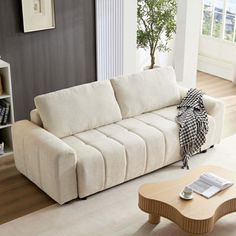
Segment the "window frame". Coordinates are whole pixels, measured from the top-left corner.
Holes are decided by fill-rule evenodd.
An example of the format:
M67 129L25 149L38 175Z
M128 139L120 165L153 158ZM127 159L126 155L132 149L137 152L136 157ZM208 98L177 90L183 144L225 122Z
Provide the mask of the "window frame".
M214 25L215 13L221 13L215 11L215 6L216 0L213 0L212 11L211 10L212 15L211 24L210 34L208 35L203 33L204 15L205 7L204 9L205 1L203 0L202 9L201 29L201 35L205 37L210 37L217 40L221 40L228 43L233 44L235 45L236 43L236 12L232 14L227 14L227 0L223 0L222 23L222 28L220 33L220 37L216 37L213 35L214 31ZM230 15L235 16L235 18L233 36L232 40L227 40L225 37L226 21L227 15Z

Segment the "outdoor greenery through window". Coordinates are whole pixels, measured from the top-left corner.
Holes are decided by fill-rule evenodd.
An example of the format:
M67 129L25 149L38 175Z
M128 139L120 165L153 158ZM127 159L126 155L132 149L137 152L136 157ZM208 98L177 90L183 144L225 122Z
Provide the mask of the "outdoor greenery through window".
M235 24L236 14L236 0L204 0L203 16L202 33L204 35L212 36L213 37L222 39L233 42L236 42L236 28Z

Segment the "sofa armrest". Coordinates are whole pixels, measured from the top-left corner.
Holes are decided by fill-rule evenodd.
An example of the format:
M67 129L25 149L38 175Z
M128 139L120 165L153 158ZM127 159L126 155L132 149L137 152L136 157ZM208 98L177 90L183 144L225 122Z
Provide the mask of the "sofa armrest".
M216 127L214 140L214 144L219 143L221 139L222 135L223 128L224 118L225 107L223 102L218 99L205 95L203 97L203 102L206 110L208 114L214 118L215 120ZM179 86L179 88L181 99L182 99L187 95L188 89L183 87Z
M76 155L73 149L70 147L60 139L55 136L44 129L27 120L23 120L15 123L12 128L14 155L15 162L17 169L51 197L60 204L62 204L78 197L76 173Z
M203 97L203 102L206 110L208 114L212 116L215 120L215 134L214 141L213 143L215 144L220 142L222 137L224 121L225 107L223 102L218 99L205 95Z

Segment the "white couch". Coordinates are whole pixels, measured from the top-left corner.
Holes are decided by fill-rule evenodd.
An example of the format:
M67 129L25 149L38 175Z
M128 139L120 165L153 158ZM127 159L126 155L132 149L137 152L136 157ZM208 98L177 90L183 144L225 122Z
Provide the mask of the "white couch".
M178 135L178 126L175 120L177 112L176 106L188 90L178 87L176 82L174 69L170 67L166 67L120 77L110 80L95 82L58 91L39 96L35 98L36 109L31 112L31 121L24 120L15 123L12 130L15 162L17 169L57 202L62 204L78 197L82 198L163 167L181 159ZM224 107L222 102L204 95L204 103L209 116L209 132L203 150L221 141Z

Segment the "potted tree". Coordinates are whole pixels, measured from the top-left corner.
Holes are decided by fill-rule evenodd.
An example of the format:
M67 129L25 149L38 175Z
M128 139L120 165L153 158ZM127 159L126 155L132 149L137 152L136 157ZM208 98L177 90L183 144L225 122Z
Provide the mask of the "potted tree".
M154 68L155 64L155 53L157 50L162 52L169 51L168 42L173 36L176 31L176 20L175 20L177 8L176 0L138 0L137 18L138 18L137 40L137 44L138 48L149 49L151 60L150 66L149 67L150 69Z

